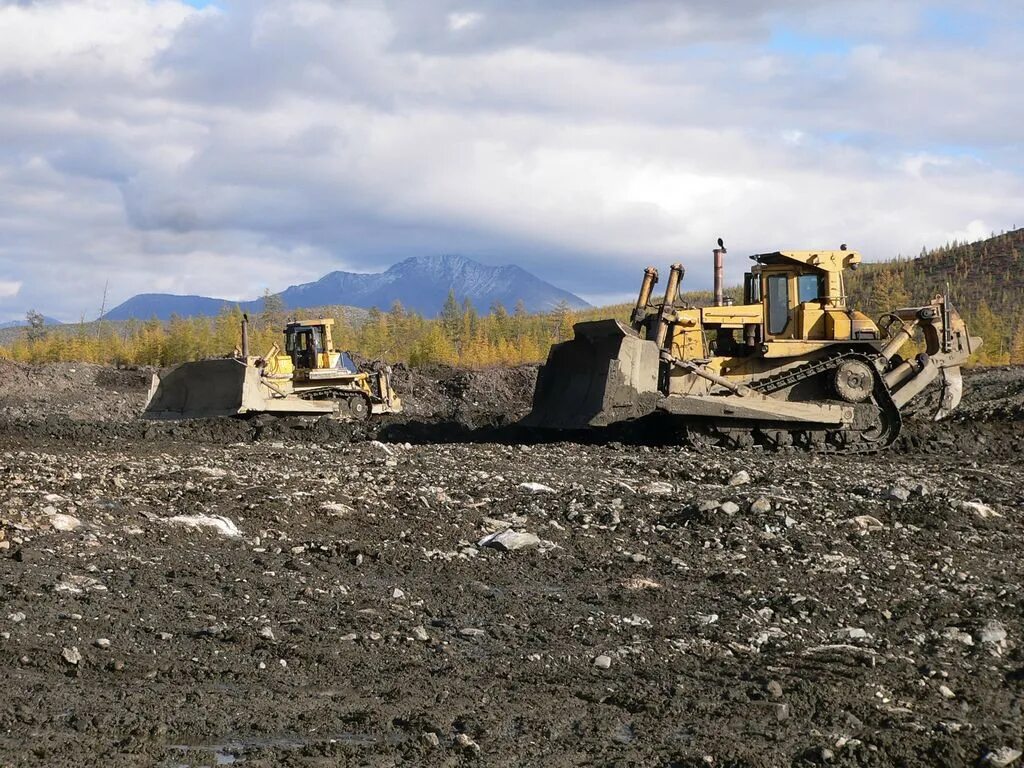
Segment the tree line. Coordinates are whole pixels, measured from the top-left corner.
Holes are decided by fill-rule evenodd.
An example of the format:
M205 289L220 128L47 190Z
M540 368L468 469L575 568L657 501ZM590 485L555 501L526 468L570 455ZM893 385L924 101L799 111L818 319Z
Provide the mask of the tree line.
M980 365L1024 364L1024 228L972 243L953 242L932 250L923 250L916 258L898 258L889 261L863 264L858 270L847 274L847 292L850 305L861 309L874 318L896 307L921 305L939 294L948 294L953 305L963 316L972 335L983 337L984 345L971 362Z
M432 318L407 309L396 300L387 312L375 308L362 312L341 306L287 312L276 296L266 295L262 311L250 317L250 348L254 354L264 354L274 345L283 346L283 326L291 319L332 318L335 347L356 352L360 357L417 365L444 364L474 367L541 362L552 344L571 338L574 322L608 316L609 311L626 318L627 307L575 311L564 301L547 312L528 313L521 301L510 311L498 302L481 314L468 299L460 303L451 292L440 313ZM29 326L6 347L0 347L0 356L28 363L77 361L126 366L167 366L188 361L227 355L240 346L241 309L226 306L216 317L173 317L168 321L100 321L63 326L42 326L31 312Z
M627 322L631 304L574 311L565 301L546 312L529 313L521 301L510 310L496 302L483 314L467 299L460 303L451 291L437 317L426 317L395 302L386 312L375 308L365 312L341 306L301 311L301 317L333 317L335 346L367 358L406 363L415 366L438 364L478 367L541 362L551 345L571 338L574 322L612 317ZM971 334L984 337L985 345L972 362L985 366L1024 362L1024 228L976 243L952 243L912 258L865 264L847 275L848 304L876 318L894 308L926 303L934 294L948 292L967 321ZM241 310L227 307L216 317L172 317L167 323L159 320L117 322L101 321L63 326L44 326L41 314L29 312L27 328L5 347L0 347L0 356L24 362L82 361L113 365L162 366L228 354L240 344ZM282 329L295 310L287 311L277 296L266 293L262 311L251 318L251 350L258 355L282 343ZM687 292L682 298L696 306L710 304L710 291ZM738 299L739 289L733 287L726 292Z

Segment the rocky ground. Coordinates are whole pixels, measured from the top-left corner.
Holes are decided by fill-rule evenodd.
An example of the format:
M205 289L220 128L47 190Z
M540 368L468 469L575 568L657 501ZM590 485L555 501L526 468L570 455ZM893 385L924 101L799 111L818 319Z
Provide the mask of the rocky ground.
M971 375L960 420L938 426L912 420L897 447L884 455L848 458L799 453L721 452L704 455L619 434L564 443L510 426L527 408L534 370L396 372L408 414L361 427L283 420L155 424L134 420L148 386L148 373L65 365L31 369L6 364L0 388L0 680L0 766L610 765L614 766L1021 765L1024 694L1024 617L1022 606L1024 369L999 369Z

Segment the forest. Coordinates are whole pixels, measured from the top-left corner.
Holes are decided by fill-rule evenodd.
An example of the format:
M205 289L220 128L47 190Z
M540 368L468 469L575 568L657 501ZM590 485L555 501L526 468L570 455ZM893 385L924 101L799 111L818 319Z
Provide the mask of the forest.
M474 367L541 362L552 344L571 338L574 322L610 317L626 321L631 308L629 304L575 311L564 303L545 313L527 313L521 304L510 309L497 304L482 312L469 301L458 302L452 293L435 318L408 311L398 301L386 310L360 310L343 306L288 311L275 296L267 293L263 312L251 318L252 347L258 354L281 342L281 329L290 318L330 317L335 320L335 346L356 352L362 357L419 366L438 363ZM848 304L876 318L892 308L926 303L934 294L947 292L967 321L972 334L984 337L985 345L971 362L976 365L1024 364L1024 228L974 243L952 243L913 257L865 264L847 275ZM161 366L229 354L239 344L241 311L233 308L215 317L173 318L169 321L94 322L46 327L38 313L29 312L29 326L0 349L0 356L23 362L81 361L126 366ZM709 291L685 293L683 298L695 305L711 303Z
M929 251L924 249L916 258L899 258L882 262L866 263L846 276L849 306L858 307L874 318L895 307L921 305L937 294L948 293L953 304L966 319L971 334L984 338L984 345L971 362L978 365L1024 364L1024 228L972 243L952 243Z

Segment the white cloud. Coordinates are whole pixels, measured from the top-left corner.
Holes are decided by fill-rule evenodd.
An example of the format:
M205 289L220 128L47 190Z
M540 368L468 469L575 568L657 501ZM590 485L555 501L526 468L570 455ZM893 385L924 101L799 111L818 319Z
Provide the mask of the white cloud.
M983 57L973 41L931 40L924 23L927 0L801 0L633 3L352 0L252 0L199 11L174 0L55 0L33 3L0 2L0 274L24 289L0 298L0 321L33 306L66 320L95 314L108 279L113 302L143 291L170 291L240 298L316 277L332 268L375 269L414 254L457 251L493 262L515 262L586 296L630 294L640 266L684 259L691 288L707 282L709 244L725 236L732 254L844 242L878 258L1017 224L1024 197L1024 165L1018 136L1024 105L1017 97L1022 18L1003 12L990 23ZM745 265L737 256L727 265L734 280Z
M12 298L18 295L22 286L22 282L20 281L0 280L0 298Z
M145 3L134 0L81 0L70 2L69 1L0 4L0 74L29 76L50 73L57 73L91 79L98 75L149 76L152 58L169 45L175 33L189 17L197 13L183 4L167 0Z
M484 18L482 14L475 12L453 12L448 15L448 26L451 31L456 32L467 29L479 23Z

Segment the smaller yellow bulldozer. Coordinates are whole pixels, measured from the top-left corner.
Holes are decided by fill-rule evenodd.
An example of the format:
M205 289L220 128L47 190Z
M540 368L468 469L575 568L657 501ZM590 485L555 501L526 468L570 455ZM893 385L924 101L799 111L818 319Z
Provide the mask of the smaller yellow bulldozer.
M804 447L837 452L875 451L890 445L901 432L901 410L937 379L942 385L938 419L955 410L962 396L961 366L983 341L971 335L947 296L937 296L927 305L893 309L876 323L847 304L844 271L858 267L861 254L846 250L777 251L750 256L755 263L745 277L743 303L734 305L723 293L723 245L720 239L715 255L715 305L692 307L679 297L684 267L672 264L662 300L652 297L659 273L652 267L647 268L629 325L610 319L575 324L574 339L554 346L538 377L529 425L559 429L599 427L653 415L679 425L683 441L697 447ZM906 359L898 353L917 339L924 349Z
M249 355L248 317L242 320L242 344L231 357L186 363L178 366L161 377L154 376L144 415L148 419L188 419L268 413L278 415L327 416L342 420L362 420L373 414L396 413L402 410L401 400L391 387L390 369L386 367L376 371L361 371L349 354L335 349L332 336L333 319L314 319L289 322L284 329L284 352L276 344L262 358Z

